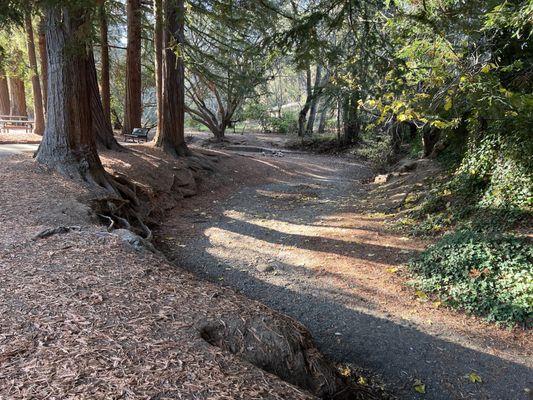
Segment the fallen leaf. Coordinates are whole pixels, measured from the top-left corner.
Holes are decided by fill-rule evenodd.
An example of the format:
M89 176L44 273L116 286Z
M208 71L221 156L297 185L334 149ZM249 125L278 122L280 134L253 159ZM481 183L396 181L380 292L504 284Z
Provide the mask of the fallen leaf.
M416 296L420 299L427 299L428 297L426 293L422 291L418 290L415 291Z
M482 383L482 379L477 373L473 372L472 372L468 375L468 379L473 383Z
M358 384L365 386L368 384L367 379L365 377L361 376L358 379Z
M351 375L351 371L349 367L345 366L344 366L340 368L340 374L345 377L349 377Z
M419 393L423 394L427 392L426 391L425 385L422 381L417 379L414 383L413 386L414 390Z
M399 269L395 267L391 268L389 268L386 270L387 272L392 274L396 273Z

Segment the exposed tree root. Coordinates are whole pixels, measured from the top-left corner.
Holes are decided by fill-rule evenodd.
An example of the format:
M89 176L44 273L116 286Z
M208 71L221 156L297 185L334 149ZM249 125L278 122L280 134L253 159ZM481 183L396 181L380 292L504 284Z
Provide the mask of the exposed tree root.
M80 230L80 226L57 226L59 227L46 229L42 231L33 238L35 240L47 238L54 235L59 234L64 234L72 231L79 230Z
M289 318L280 315L276 318L270 317L258 316L248 320L236 315L229 315L217 321L208 322L200 327L200 333L203 339L209 343L235 354L262 369L277 376L286 381L304 389L323 399L338 400L372 400L381 398L366 387L354 384L348 384L332 363L323 356L315 346L309 332L301 325Z

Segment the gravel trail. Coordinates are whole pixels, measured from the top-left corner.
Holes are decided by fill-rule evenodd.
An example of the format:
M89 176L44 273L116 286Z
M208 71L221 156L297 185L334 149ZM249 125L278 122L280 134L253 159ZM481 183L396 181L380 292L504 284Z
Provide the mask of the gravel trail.
M369 213L365 195L369 187L361 182L372 175L368 167L347 159L325 156L295 154L278 159L259 154L243 158L276 165L280 173L270 178L268 183L241 187L230 196L210 203L207 209L200 199L195 199L197 212L187 212L167 222L164 234L178 238L179 244L171 253L176 263L201 277L230 287L300 321L309 328L321 350L337 361L355 364L376 375L401 399L468 399L515 400L531 398L531 348L524 352L524 345L514 343L513 334L474 318L433 305L431 301L415 298L401 267L423 247L423 243L387 231L380 216ZM483 383L472 383L467 377L474 372L482 378ZM417 393L414 383L425 384L425 394Z

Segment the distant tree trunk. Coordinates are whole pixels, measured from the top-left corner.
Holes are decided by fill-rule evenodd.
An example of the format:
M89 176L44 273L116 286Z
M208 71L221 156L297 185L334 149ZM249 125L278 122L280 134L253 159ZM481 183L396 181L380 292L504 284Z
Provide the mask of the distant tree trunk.
M155 29L154 30L155 64L156 86L157 119L156 136L159 137L162 124L162 73L163 51L163 21L162 0L154 0Z
M184 81L184 65L182 56L177 57L174 48L175 43L179 46L184 43L184 15L185 11L184 0L164 0L164 26L163 41L164 55L163 59L162 100L162 126L159 134L156 138L156 146L161 148L167 153L176 157L190 155L190 152L185 142L184 135L185 90Z
M124 112L123 133L131 133L133 128L141 127L142 108L141 67L141 0L127 0L127 45L126 68L126 91Z
M65 7L50 7L45 10L46 20L46 33L49 74L49 96L47 120L44 136L36 156L37 161L54 169L66 176L104 187L116 193L116 190L109 175L105 172L98 155L92 127L91 99L88 81L89 61L87 45L79 39L83 34L84 27L87 23L87 14L81 10L77 12Z
M327 99L323 102L320 114L320 115L318 131L319 134L323 134L325 132L325 128L327 120L327 116L329 111L329 105Z
M336 122L337 143L340 147L341 144L341 111L342 107L341 102L341 98L337 99L336 119Z
M343 110L344 134L344 144L349 145L353 144L359 140L360 124L358 119L357 106L358 108L357 99L357 95L355 92L345 99Z
M319 63L316 68L316 72L315 81L313 89L313 96L311 102L309 116L307 123L306 132L307 135L312 135L314 128L314 124L316 117L317 110L317 106L319 98L318 93L320 89L319 88L321 84L322 74L322 67Z
M38 37L39 53L40 67L41 73L40 75L42 83L41 90L42 88L43 107L46 115L47 109L47 95L48 87L47 89L48 81L48 76L47 55L45 33L44 19L42 17L39 23L39 33Z
M25 26L27 38L27 43L29 63L32 73L31 82L32 80L32 85L34 108L34 128L33 133L42 136L44 132L44 111L41 87L38 70L35 47L33 28L30 14L26 14L25 19Z
M10 115L10 102L8 82L3 69L0 68L0 115Z
M309 110L311 102L312 90L312 84L311 69L308 65L306 72L306 100L304 105L302 109L300 110L298 120L298 136L302 138L305 134L307 114Z
M429 157L432 153L436 144L439 140L440 136L440 130L436 128L432 127L426 127L422 133L423 153L423 157Z
M123 148L116 140L114 136L110 118L107 118L104 111L103 106L98 87L96 67L94 59L94 55L92 49L89 51L87 63L87 70L88 88L90 95L90 102L92 121L92 127L94 136L98 144L106 149L115 150L123 150Z
M105 0L100 0L99 9L99 19L100 39L101 51L100 56L101 60L100 81L100 89L101 103L103 111L103 116L108 123L111 127L110 96L110 61L109 54L108 31L108 23L105 5ZM108 125L106 121L105 125ZM113 137L114 142L116 142Z
M14 116L27 116L27 112L25 90L25 86L23 81L17 77L9 77L8 81L9 85L10 101L10 114Z

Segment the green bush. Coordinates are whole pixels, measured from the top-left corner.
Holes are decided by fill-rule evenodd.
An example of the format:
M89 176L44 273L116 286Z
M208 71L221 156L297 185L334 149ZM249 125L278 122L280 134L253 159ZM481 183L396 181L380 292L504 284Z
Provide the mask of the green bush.
M416 275L415 285L421 290L438 294L442 301L451 306L484 317L488 320L512 325L518 323L532 327L533 317L533 247L530 239L507 235L495 234L491 235L479 233L469 230L462 230L444 236L441 241L430 247L416 261L410 262L410 268Z
M268 121L268 125L271 131L275 133L288 134L296 132L298 128L298 121L296 113L292 112L284 112L280 118L276 117L270 117Z

